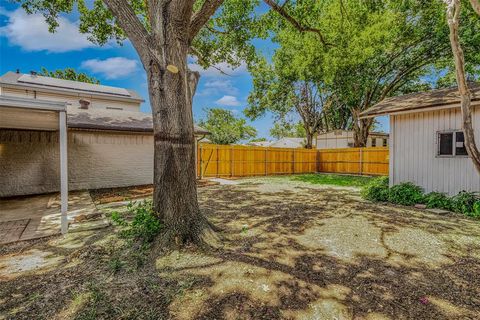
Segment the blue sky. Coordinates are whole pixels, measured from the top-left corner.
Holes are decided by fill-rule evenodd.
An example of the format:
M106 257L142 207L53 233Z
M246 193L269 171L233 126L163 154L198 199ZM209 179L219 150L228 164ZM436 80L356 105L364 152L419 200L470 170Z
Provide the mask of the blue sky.
M42 16L38 14L28 15L16 4L3 2L0 12L0 74L18 69L22 72L38 71L43 67L52 70L70 67L89 74L100 80L102 84L128 88L136 90L146 101L142 106L142 111L149 112L148 93L145 73L136 53L128 41L122 46L112 43L102 47L95 46L87 40L86 35L79 34L75 16L62 16L59 29L55 34L50 34ZM243 118L243 110L247 104L246 100L252 87L251 77L244 65L234 70L224 63L216 66L230 75L221 74L215 67L204 70L194 63L190 61L189 68L200 71L201 77L197 92L194 98L193 109L195 119L203 118L203 109L209 107L220 107L231 110ZM265 117L250 123L257 129L259 137L269 138L269 130L273 124L273 118L270 114ZM268 41L256 41L255 46L265 54L271 55L275 47ZM381 119L381 130L388 130L387 119Z

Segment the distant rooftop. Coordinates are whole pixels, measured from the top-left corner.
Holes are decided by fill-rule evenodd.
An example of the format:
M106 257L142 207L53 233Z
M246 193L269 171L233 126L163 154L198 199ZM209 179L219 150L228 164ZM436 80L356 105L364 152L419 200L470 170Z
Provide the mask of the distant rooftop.
M103 85L80 82L36 75L11 72L8 72L0 77L0 84L21 87L25 87L50 90L74 93L82 93L86 94L107 96L143 102L144 101L135 91L127 89Z

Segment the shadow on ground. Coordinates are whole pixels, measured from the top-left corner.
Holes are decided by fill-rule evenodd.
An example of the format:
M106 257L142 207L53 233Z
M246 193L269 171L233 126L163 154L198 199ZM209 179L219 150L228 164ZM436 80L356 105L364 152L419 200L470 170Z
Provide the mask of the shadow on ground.
M354 190L318 187L301 183L271 182L265 183L260 179L239 185L214 186L201 189L199 196L202 208L212 221L223 229L224 247L218 250L204 253L188 249L158 257L154 265L144 263L142 256L120 250L125 244L115 236L114 229L71 235L66 239L54 238L29 245L19 244L4 248L0 263L0 314L7 318L27 318L33 314L50 319L136 318L219 319L474 319L480 314L480 222L452 214L440 216L417 210L369 203L361 200ZM50 263L17 261L19 256L29 254L32 249L46 253L41 258Z

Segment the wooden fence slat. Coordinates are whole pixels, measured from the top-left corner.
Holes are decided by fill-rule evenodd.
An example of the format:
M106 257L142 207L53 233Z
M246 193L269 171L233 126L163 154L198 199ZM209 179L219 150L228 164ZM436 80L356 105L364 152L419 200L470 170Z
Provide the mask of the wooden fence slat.
M299 173L309 173L322 172L356 174L373 175L388 175L389 165L389 147L348 148L338 149L306 149L276 148L247 146L203 144L198 144L197 171L201 177L235 177L265 175L273 175Z

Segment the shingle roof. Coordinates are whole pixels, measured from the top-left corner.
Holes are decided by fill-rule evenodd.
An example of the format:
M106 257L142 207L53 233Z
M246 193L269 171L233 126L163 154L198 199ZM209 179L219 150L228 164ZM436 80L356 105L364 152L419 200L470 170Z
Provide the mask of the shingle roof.
M34 75L9 72L0 77L0 84L11 85L17 86L68 92L89 94L106 96L138 101L143 102L143 98L134 91L133 90L102 85L85 83L74 81Z
M67 126L70 128L84 129L105 130L141 132L153 132L153 127L152 116L149 114L141 112L134 112L128 111L112 112L112 110L97 110L69 109L67 113ZM195 125L194 130L195 134L201 135L210 133L208 131Z
M384 115L403 111L416 110L420 111L426 108L448 106L457 107L456 104L460 107L460 98L457 87L452 88L440 89L417 93L388 98L365 111L359 115L363 118ZM480 84L470 84L470 88L472 92L472 101L480 101Z

